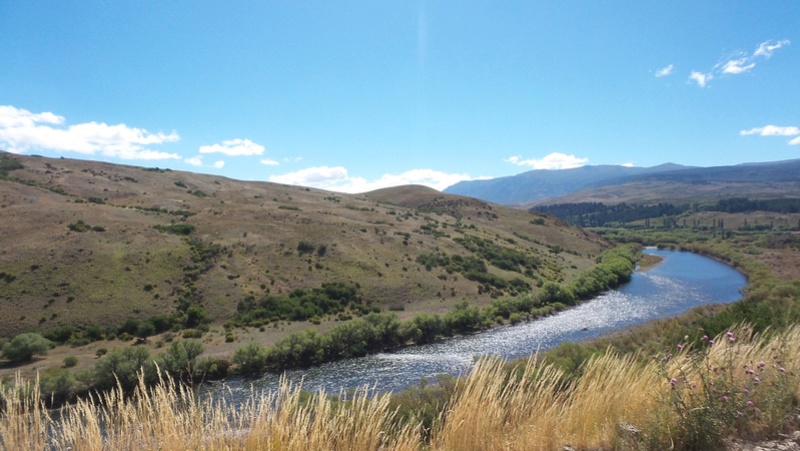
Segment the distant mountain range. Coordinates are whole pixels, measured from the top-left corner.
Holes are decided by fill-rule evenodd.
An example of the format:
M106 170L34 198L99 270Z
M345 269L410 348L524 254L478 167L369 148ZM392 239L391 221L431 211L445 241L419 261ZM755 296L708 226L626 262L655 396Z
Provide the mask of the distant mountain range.
M800 159L783 161L700 168L669 163L647 168L608 165L588 166L563 170L532 170L517 175L487 180L460 182L444 190L445 193L463 195L501 204L525 207L536 205L575 202L603 202L607 203L665 201L702 201L730 197L800 197Z

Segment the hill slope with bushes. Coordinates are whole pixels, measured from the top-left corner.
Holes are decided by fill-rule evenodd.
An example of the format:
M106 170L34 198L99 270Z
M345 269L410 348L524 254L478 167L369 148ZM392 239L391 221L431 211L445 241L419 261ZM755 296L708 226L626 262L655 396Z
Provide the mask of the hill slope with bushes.
M568 282L595 264L595 259L608 245L604 239L571 226L553 217L511 209L418 186L403 187L356 195L262 182L244 182L216 176L78 160L0 154L0 303L5 314L0 319L0 338L26 331L48 331L70 326L85 332L100 326L117 330L129 321L151 319L157 327L192 327L202 322L268 322L276 320L329 321L375 311L395 311L404 319L423 312L445 313L461 302L486 306L491 300L524 292L537 293L546 282ZM313 304L315 290L324 290L327 283L356 293L345 302ZM262 303L297 302L281 315L244 318ZM447 260L450 265L429 264L431 259Z

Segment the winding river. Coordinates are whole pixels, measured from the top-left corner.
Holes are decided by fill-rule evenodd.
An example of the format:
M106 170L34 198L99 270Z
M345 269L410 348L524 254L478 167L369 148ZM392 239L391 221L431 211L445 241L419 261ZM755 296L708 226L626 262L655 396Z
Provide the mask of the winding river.
M324 390L329 393L368 386L381 391L398 391L418 383L421 379L444 373L457 375L469 369L476 355L491 355L512 359L529 355L539 350L545 350L565 341L582 341L654 319L674 316L700 305L735 302L741 298L741 291L746 284L746 278L733 268L706 257L686 252L649 249L645 252L663 257L660 264L646 271L634 273L631 281L618 289L610 291L578 306L538 320L499 328L477 334L453 338L426 345L408 347L394 352L378 354L335 362L308 369L286 372L287 379L295 384L302 383L303 388L314 391ZM249 397L252 391L275 390L279 382L279 375L269 374L257 379L231 379L209 386L210 391L232 399Z

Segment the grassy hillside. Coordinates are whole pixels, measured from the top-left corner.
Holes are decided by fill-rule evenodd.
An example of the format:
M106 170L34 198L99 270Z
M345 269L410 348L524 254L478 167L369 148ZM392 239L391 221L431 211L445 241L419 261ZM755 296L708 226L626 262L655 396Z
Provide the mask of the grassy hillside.
M527 287L534 292L545 280L567 281L594 264L594 257L608 246L603 239L569 226L559 220L419 187L403 187L356 196L262 182L245 182L214 176L86 161L0 154L0 213L0 304L5 315L0 316L0 338L27 330L46 330L67 324L87 328L93 325L116 326L131 318L143 319L162 314L183 313L191 306L201 306L215 324L232 319L242 298L288 293L297 288L312 289L329 282L357 284L361 296L370 308L396 311L404 318L420 312L445 312L464 299L477 306ZM520 280L524 285L488 284L442 266L426 266L424 256L479 258L494 281Z

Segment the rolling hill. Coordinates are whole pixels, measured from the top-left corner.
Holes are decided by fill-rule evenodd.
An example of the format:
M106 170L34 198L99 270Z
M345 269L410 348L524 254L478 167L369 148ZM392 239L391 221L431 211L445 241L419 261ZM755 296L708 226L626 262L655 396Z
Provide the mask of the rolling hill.
M128 319L145 319L157 314L185 313L190 306L200 306L216 325L232 319L242 299L316 288L333 281L355 286L369 308L397 311L403 317L422 312L445 312L463 299L477 306L522 290L534 290L545 280L567 281L594 264L594 257L609 245L597 236L569 226L557 219L417 186L408 186L355 195L261 182L244 182L216 176L78 160L15 155L0 152L0 306L0 338L27 330L46 330L67 324L85 328L95 325L116 326ZM437 255L484 262L486 277L481 280L425 263Z

